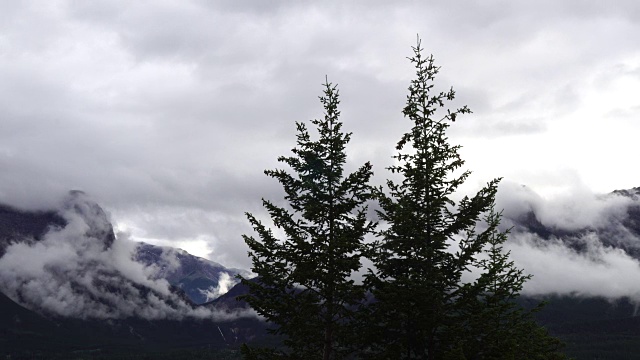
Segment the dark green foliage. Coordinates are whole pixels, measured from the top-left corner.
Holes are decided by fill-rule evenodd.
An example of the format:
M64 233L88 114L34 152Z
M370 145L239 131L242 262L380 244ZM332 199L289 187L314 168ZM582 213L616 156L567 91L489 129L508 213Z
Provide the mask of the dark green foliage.
M339 120L338 90L327 82L321 99L325 112L324 119L310 121L317 129L318 139L314 140L304 123L297 123L297 146L292 150L293 156L277 159L291 167L292 173L282 170L266 170L265 174L278 180L286 193L287 208L263 199L263 204L277 229L284 234L280 239L274 232L251 214L247 215L260 240L248 236L244 236L258 281L241 280L250 288L250 293L242 297L261 315L277 327L272 332L286 336L284 343L286 347L282 352L245 349L246 358L265 358L283 356L305 359L338 359L351 352L344 339L351 335L349 324L353 317L354 305L360 303L364 295L363 287L355 284L349 277L360 268L364 237L373 230L374 224L366 219L366 201L373 197L368 183L372 174L371 165L367 163L349 175L343 175L346 160L345 147L352 134L342 132L342 124Z
M364 328L369 330L363 344L367 357L383 359L412 359L539 358L527 355L529 343L525 345L522 337L510 337L511 331L518 335L535 334L534 339L544 341L533 350L537 354L553 353L555 348L546 347L546 333L511 303L527 278L509 262L500 245L507 238L496 230L500 216L492 212L499 179L492 180L473 197L465 197L456 203L451 197L471 173L460 170L464 163L457 153L460 147L450 145L446 133L449 123L471 110L464 106L452 112L445 105L456 97L453 89L433 94L434 80L439 68L434 65L433 57L423 58L419 40L410 61L416 66L416 77L411 83L404 113L414 126L397 143L396 165L389 167L390 172L400 174L401 182L387 181L388 193L380 192L380 218L388 227L380 233L373 259L376 270L370 273L367 280L377 301L367 308L370 321ZM475 282L465 282L463 276L478 268L484 274ZM476 233L476 226L488 212L488 228Z

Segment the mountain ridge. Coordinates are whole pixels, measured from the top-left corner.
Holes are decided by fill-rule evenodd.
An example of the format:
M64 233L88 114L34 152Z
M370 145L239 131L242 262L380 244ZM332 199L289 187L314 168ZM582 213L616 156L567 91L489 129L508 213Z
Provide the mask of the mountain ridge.
M27 211L0 204L0 245L3 251L0 259L0 355L80 351L116 351L132 352L185 347L191 348L204 347L221 349L236 347L247 341L258 341L265 333L265 327L249 309L234 309L200 305L191 299L195 285L202 285L220 290L220 279L226 275L226 286L232 286L235 280L234 275L243 271L229 268L205 259L196 257L182 250L165 248L147 244L126 244L114 237L112 227L103 209L84 194L79 192L70 194L60 209L44 211ZM90 317L68 311L68 307L55 307L66 300L74 308L82 308L83 301L95 311ZM42 291L35 296L28 284L39 282L38 289L49 286L52 295ZM104 309L104 317L95 312L96 307ZM23 259L25 254L31 256L27 263ZM68 293L56 292L67 287Z
M70 351L76 349L121 349L126 352L135 349L167 349L173 347L195 347L234 348L245 342L266 342L277 343L279 339L267 335L268 325L259 319L246 303L235 300L237 296L247 293L247 286L234 283L234 276L244 270L227 268L220 264L194 256L182 250L141 243L125 246L113 235L113 230L105 212L82 193L75 193L59 211L27 211L0 205L0 267L14 251L38 247L51 251L61 246L84 252L95 263L115 261L117 257L135 267L137 278L124 274L114 274L108 266L94 273L100 278L94 283L73 285L99 299L99 294L91 294L91 284L107 294L113 293L125 298L133 294L166 303L167 309L183 308L187 313L208 315L203 317L185 316L172 318L152 317L146 320L134 311L117 318L76 318L25 307L0 290L0 348L7 349L7 354L28 350L37 342L40 350ZM578 358L601 354L622 360L640 348L640 336L634 329L640 329L637 300L626 297L608 298L577 293L561 294L548 293L522 297L518 300L526 307L532 307L542 300L549 302L536 316L538 321L568 344L567 352ZM606 196L621 196L635 201L624 203L626 213L582 227L565 228L551 225L534 208L516 215L505 214L505 219L511 222L513 234L535 234L538 242L562 242L579 254L590 250L583 237L594 232L603 240L603 246L620 249L635 259L640 259L640 244L624 242L616 238L622 232L640 235L640 206L636 201L640 196L640 187L628 190L617 190ZM80 266L84 272L73 272L74 268L62 268L70 271L68 275L95 274ZM616 351L604 349L613 344L620 348ZM128 293L119 287L130 288ZM50 243L57 246L43 247ZM220 283L226 282L226 290ZM168 289L168 294L159 290Z

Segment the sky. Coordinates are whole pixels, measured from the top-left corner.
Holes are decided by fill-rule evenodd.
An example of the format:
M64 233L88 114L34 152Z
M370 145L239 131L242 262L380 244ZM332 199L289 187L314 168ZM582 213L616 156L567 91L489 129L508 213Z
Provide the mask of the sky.
M472 193L489 180L500 176L508 187L524 185L543 200L584 193L590 200L597 194L640 186L635 164L640 110L640 3L633 1L489 1L480 3L445 1L334 1L312 2L276 1L6 1L0 2L0 201L25 208L40 208L54 203L69 190L82 190L101 204L122 236L155 244L176 246L231 267L250 268L241 234L251 234L244 212L263 214L260 198L279 200L283 195L277 183L263 174L263 170L280 167L276 157L289 154L295 143L295 123L323 116L319 97L325 77L340 88L343 129L353 132L347 158L352 169L370 160L375 171L374 184L384 184L396 141L411 125L401 114L413 70L407 59L418 34L427 53L433 54L441 70L436 82L443 90L453 86L457 93L456 104L469 106L474 113L460 118L449 130L450 141L463 146L461 153L473 175L461 190Z

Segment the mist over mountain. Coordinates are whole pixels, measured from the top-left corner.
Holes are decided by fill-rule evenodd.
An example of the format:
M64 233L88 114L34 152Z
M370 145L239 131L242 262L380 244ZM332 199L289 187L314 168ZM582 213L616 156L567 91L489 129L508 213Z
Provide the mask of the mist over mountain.
M579 296L597 296L613 299L628 297L640 303L640 188L616 191L606 194L594 194L588 190L576 189L550 199L544 198L525 186L505 182L498 192L497 207L504 209L503 226L512 230L506 245L516 263L534 277L525 284L523 293L529 295L553 294Z
M192 306L213 301L237 284L236 275L247 271L227 268L220 264L191 255L182 250L129 241L124 233L117 240L108 216L103 209L82 192L72 191L60 201L56 208L47 210L21 210L0 204L0 291L15 301L31 309L59 315L83 318L108 318L141 317L150 319L212 316ZM498 191L497 208L503 210L503 229L512 228L506 247L518 265L534 276L524 287L524 295L566 294L576 296L600 296L612 299L627 297L640 301L640 238L640 188L616 191L601 195L578 190L550 199L543 198L527 187L506 182Z
M26 350L36 338L48 340L40 343L42 349L57 348L74 349L83 344L102 346L108 342L125 346L157 348L164 346L213 346L222 348L247 342L274 341L265 335L267 326L246 303L237 301L236 296L246 293L248 288L236 283L235 274L249 275L245 270L233 269L175 248L157 246L129 240L126 234L114 234L108 213L81 191L73 191L49 209L27 210L0 204L0 338L0 348ZM590 343L614 343L627 337L638 324L635 317L640 301L640 202L640 187L598 195L579 189L554 198L544 198L525 186L505 182L498 191L497 208L503 210L503 229L510 229L509 239L505 246L518 266L534 276L525 286L521 302L526 306L534 306L541 298L551 301L539 315L539 320L555 334L570 342L568 349L573 355ZM600 349L595 349L587 354L602 353Z
M57 209L36 212L14 209L7 206L0 207L0 221L3 226L0 241L0 292L27 308L43 314L83 319L106 319L141 318L149 320L195 318L223 319L254 315L233 313L195 306L223 293L232 285L239 270L227 269L221 265L192 256L180 250L135 243L126 239L116 239L107 215L102 208L81 192L73 191L65 198Z
M138 262L154 269L153 277L157 279L165 279L172 285L182 289L190 300L196 304L202 304L213 300L224 294L239 281L234 277L239 274L248 275L248 271L237 269L227 268L222 265L212 261L192 255L183 250L170 247L162 247L143 243L139 243L136 249L134 259Z

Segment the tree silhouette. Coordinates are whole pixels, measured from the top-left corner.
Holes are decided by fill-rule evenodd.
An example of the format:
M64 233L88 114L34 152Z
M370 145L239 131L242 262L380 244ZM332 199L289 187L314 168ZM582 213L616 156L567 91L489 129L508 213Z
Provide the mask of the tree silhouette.
M526 353L517 349L519 338L505 339L500 337L517 328L538 328L525 313L522 317L512 301L518 294L527 278L509 262L499 246L506 238L497 228L500 216L493 211L499 178L492 180L472 197L464 197L456 203L452 196L471 173L460 170L464 163L457 152L460 148L449 143L445 130L461 115L471 112L466 105L452 111L446 105L455 99L454 89L434 93L434 80L439 71L432 56L423 57L420 39L410 60L416 69L416 77L411 82L403 115L412 122L411 130L404 134L396 146L395 164L387 169L400 176L399 182L387 180L387 192L379 191L381 225L387 227L379 233L373 257L375 268L366 279L376 300L367 307L368 317L364 324L366 357L385 359L447 359L483 358L483 351L490 349ZM468 282L462 277L479 271L483 274L476 282ZM488 225L483 231L475 231L486 213ZM482 339L483 348L479 347L477 339Z
M352 351L343 340L351 336L350 324L354 316L355 306L360 303L364 295L364 286L355 284L351 277L361 267L360 262L364 249L364 237L373 230L374 224L366 219L366 203L373 195L368 183L372 174L371 165L366 163L355 172L345 176L344 167L346 160L345 148L352 134L343 132L340 120L338 89L327 81L324 85L324 95L320 98L326 114L323 119L310 121L317 128L318 138L314 140L304 123L297 123L297 146L292 150L293 156L277 159L291 167L292 173L282 170L268 170L264 173L278 180L283 187L288 207L279 206L269 200L262 200L274 225L283 234L281 239L251 214L247 215L260 240L244 235L258 281L241 280L251 289L249 295L243 297L256 311L274 325L273 333L284 335L286 348L281 351L245 351L248 357L285 357L305 359L340 359Z

